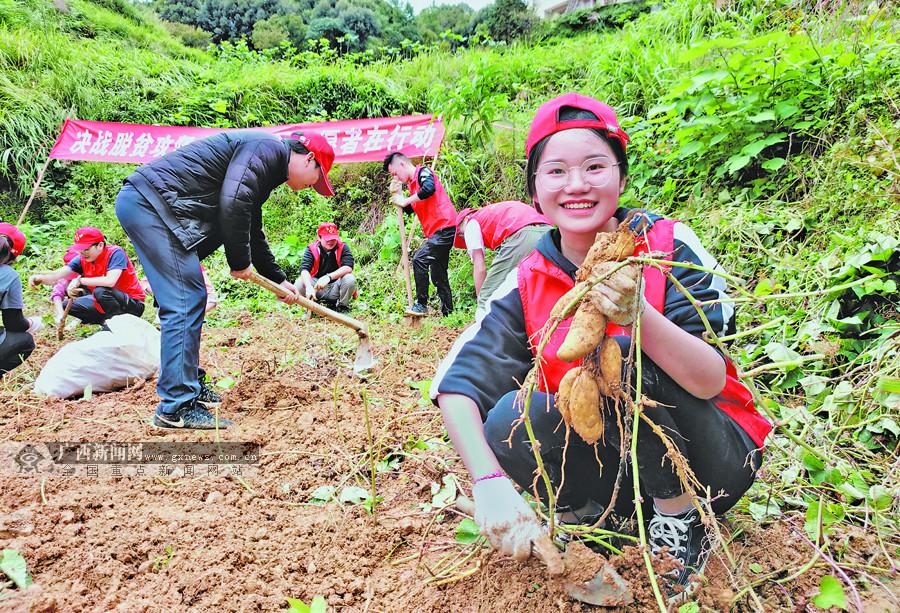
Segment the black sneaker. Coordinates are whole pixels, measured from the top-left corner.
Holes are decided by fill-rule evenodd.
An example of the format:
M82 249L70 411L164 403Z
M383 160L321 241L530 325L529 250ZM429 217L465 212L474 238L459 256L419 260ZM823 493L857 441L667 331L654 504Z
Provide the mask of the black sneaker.
M345 305L337 304L332 308L335 312L344 314L349 313L351 309L349 305Z
M692 594L700 585L691 575L699 575L703 573L711 548L711 538L696 509L692 508L686 512L673 516L663 515L656 510L648 525L649 541L653 553L658 553L664 547L668 547L668 553L680 563L680 567L668 573L665 577L669 602L674 603L684 599Z
M157 409L152 421L152 425L158 428L165 429L225 429L232 425L232 421L221 417L217 420L216 416L207 409L205 405L194 400L184 404L173 414L163 413Z
M211 388L209 386L207 382L208 380L206 373L204 371L199 377L200 392L196 400L207 406L210 406L214 408L220 406L222 402L221 396Z
M422 316L427 315L428 311L427 307L416 302L412 307L408 308L405 312L406 315L417 316Z

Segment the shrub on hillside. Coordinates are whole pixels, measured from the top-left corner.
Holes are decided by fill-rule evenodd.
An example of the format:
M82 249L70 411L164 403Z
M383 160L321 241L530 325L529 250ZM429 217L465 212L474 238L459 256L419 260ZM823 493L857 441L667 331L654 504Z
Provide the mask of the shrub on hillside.
M212 36L207 32L196 27L182 23L166 21L162 21L163 27L171 34L183 42L186 46L199 49L205 49L212 41Z

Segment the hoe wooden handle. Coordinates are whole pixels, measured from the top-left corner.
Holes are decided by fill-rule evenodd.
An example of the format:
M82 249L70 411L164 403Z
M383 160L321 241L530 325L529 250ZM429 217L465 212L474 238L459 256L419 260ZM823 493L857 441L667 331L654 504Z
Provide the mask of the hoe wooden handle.
M309 310L319 315L346 326L356 331L359 336L364 337L368 336L367 326L362 322L346 315L338 313L300 295L298 300L299 304ZM280 285L252 270L249 280L258 285L282 298L286 298L292 295Z

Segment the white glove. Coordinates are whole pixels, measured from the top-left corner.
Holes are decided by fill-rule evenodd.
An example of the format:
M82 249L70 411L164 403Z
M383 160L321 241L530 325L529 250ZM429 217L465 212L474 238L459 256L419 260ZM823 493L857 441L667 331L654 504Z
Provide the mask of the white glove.
M26 331L32 335L38 332L43 329L44 325L41 319L37 316L34 316L26 318L29 322L29 327Z
M475 520L482 532L489 540L493 548L518 560L525 560L531 555L532 543L542 535L542 529L534 512L515 489L511 481L504 477L496 477L476 482L472 489L475 507Z

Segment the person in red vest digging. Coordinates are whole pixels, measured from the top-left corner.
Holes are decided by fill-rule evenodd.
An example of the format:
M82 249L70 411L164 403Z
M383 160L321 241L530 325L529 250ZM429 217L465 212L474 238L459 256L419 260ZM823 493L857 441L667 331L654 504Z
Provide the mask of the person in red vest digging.
M78 254L64 266L52 272L31 275L28 282L33 286L43 284L52 285L74 274L78 275L70 281L66 293L73 302L69 311L70 315L88 324L102 324L109 318L122 314L129 314L139 317L144 313L145 293L136 275L132 262L121 247L108 244L102 232L95 227L84 227L76 230L72 247Z
M491 204L479 209L465 208L457 214L457 230L454 247L466 249L473 263L473 274L477 300L476 316L483 314L488 300L494 291L520 262L533 251L540 237L550 229L549 220L529 205L516 201L510 201ZM486 270L485 259L485 248L495 251L490 270Z
M309 244L304 253L301 265L301 273L295 284L297 288L302 288L307 298L320 301L340 312L348 312L357 287L355 278L352 273L354 262L349 246L339 239L337 225L327 221L318 227L316 240Z
M429 289L429 273L440 300L442 315L449 315L453 310L452 294L448 276L449 257L456 232L456 211L449 197L435 173L425 166L415 166L408 157L398 152L391 152L384 158L384 168L397 182L408 186L410 194L407 198L398 190L392 194L392 203L407 213L415 211L427 240L413 255L412 263L416 289L416 303L406 312L411 315L426 315Z
M712 511L720 515L735 505L753 483L771 425L755 408L750 390L740 381L730 360L703 338L707 324L719 336L735 330L734 304L728 301L720 266L687 225L638 209L627 210L618 204L626 183L628 139L611 107L589 97L569 92L539 107L526 139L527 189L536 207L555 225L488 300L486 314L461 334L433 378L430 395L440 408L451 440L472 478L476 521L498 551L524 560L543 531L535 513L513 484L548 501L544 480L537 477L537 451L557 499L560 524L593 525L610 506L610 521L632 517L636 510L630 483L637 479L646 516L649 545L654 553L666 548L681 564L674 571L661 576L667 594L674 603L697 585L691 576L702 573L712 546L712 533L696 508L697 496L709 495ZM613 233L624 223L636 234L633 254L660 253L671 263L670 277L655 267L629 263L594 285L586 297L603 315L622 324L607 326L606 333L629 356L632 321L639 321L641 369L623 359L622 387L640 374L644 416L666 435L699 482L685 487L663 439L642 419L636 427L637 476L626 465L617 497L622 440L617 400L598 395L599 407L600 438L592 445L563 426L556 399L562 377L582 362L566 362L557 354L572 325L572 317L562 321L543 346L529 420L538 445L533 445L521 423L522 405L515 399L533 366L555 303L575 285L575 274L600 233ZM583 411L588 403L575 399L569 409Z

